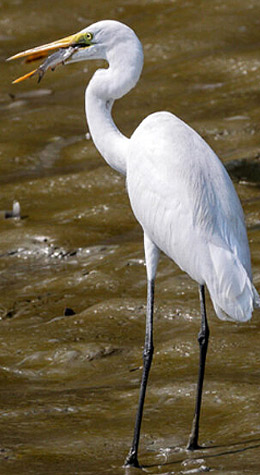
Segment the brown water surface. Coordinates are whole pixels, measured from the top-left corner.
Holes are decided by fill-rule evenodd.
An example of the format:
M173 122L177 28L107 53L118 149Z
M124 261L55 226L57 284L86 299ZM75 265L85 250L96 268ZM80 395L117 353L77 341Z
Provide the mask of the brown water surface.
M109 168L98 154L92 142L85 139L84 88L99 63L71 65L46 75L39 87L34 80L12 87L11 80L30 70L19 62L4 63L5 58L23 49L47 42L77 31L94 21L106 18L118 19L133 27L144 44L145 64L141 80L132 92L116 104L114 116L122 131L129 136L146 114L162 109L173 111L200 132L224 161L234 180L246 214L255 285L260 289L260 58L260 5L258 0L205 0L147 1L105 0L101 2L20 0L2 0L0 4L1 111L0 176L0 280L1 290L0 313L0 474L124 474L122 465L131 441L141 373L146 283L141 231L130 210L123 179ZM145 408L139 459L150 474L195 473L208 470L227 474L260 473L260 362L259 347L260 327L259 310L249 324L239 325L218 321L209 302L209 317L211 332L203 405L200 441L207 447L198 453L186 453L185 448L192 420L197 372L198 351L196 338L200 323L197 286L164 256L159 265L156 291L155 354ZM20 201L23 220L4 219L4 211L11 209L13 200ZM64 316L65 307L73 309L74 315Z

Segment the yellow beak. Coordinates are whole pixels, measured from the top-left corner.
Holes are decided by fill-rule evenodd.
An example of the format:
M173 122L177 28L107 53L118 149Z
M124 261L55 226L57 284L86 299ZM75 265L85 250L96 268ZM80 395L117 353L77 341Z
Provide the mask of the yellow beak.
M16 54L8 58L7 61L26 57L26 62L32 62L44 58L48 55L50 51L55 50L62 48L66 48L75 44L79 38L79 34L75 34L69 36L44 45L29 49ZM22 81L33 75L37 72L37 68L29 73L13 81L14 84Z
M27 57L27 62L29 62L40 59L47 56L49 52L50 51L61 48L65 48L75 44L76 41L78 37L78 33L73 35L69 36L59 40L40 46L20 52L8 58L7 61L8 61L25 57Z

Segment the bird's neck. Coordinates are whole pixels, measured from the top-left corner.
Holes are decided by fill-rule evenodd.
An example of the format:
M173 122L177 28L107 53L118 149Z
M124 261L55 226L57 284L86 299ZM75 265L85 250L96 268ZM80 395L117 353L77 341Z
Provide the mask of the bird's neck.
M85 99L86 114L89 130L96 147L109 165L116 170L125 175L126 175L126 165L129 139L120 132L113 120L111 114L112 107L115 100L121 97L134 87L139 78L142 69L143 59L142 47L137 42L136 54L128 58L119 55L115 58L108 58L109 66L107 69L100 69L95 73L86 90Z
M108 99L104 100L93 93L88 88L86 91L86 115L90 134L97 149L110 166L119 172L125 175L126 173L126 161L127 147L129 139L120 132L113 120L111 114L111 110L113 105L113 101Z

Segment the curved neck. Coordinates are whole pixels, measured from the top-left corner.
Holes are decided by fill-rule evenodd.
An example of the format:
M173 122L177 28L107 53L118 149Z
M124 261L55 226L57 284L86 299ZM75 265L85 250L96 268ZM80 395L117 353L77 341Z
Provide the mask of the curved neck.
M108 69L99 69L92 78L86 90L85 99L86 114L89 130L96 147L109 165L116 170L125 175L126 173L126 166L128 146L129 139L120 132L113 120L111 114L112 107L115 100L121 97L134 87L139 78L142 69L143 61L143 56L141 44L136 36L135 44L129 57L117 48L116 54L111 54L106 58L109 64Z
M108 100L106 101L94 94L89 87L86 90L85 100L86 114L89 130L95 145L99 152L110 166L119 172L125 175L126 173L126 159L128 138L121 133L115 124L112 118L111 113L113 102Z

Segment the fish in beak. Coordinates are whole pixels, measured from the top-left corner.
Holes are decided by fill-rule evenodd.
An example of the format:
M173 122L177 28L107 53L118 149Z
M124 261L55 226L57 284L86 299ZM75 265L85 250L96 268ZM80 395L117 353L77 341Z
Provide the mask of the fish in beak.
M47 57L47 59L36 69L13 81L13 84L18 83L28 78L38 74L38 82L40 81L45 73L49 69L54 70L57 65L62 64L76 52L81 47L85 48L91 46L92 35L89 33L81 32L50 43L30 49L24 51L16 54L7 59L7 61L22 58L26 58L26 62L32 62ZM54 50L59 50L49 56L49 53Z
M77 50L79 48L70 46L71 47L60 49L49 56L47 58L38 68L23 76L13 81L13 84L16 84L24 80L37 74L38 74L38 83L40 82L44 75L47 70L50 69L54 71L56 67L60 64L65 64L65 61L71 57Z

